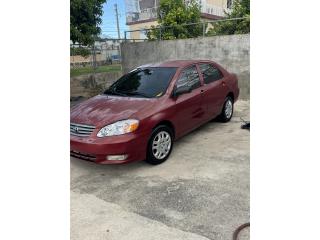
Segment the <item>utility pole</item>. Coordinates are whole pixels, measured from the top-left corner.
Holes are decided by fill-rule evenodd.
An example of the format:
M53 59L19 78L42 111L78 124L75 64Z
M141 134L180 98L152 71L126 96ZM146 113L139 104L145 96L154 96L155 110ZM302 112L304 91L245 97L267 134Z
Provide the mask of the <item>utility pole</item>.
M120 35L119 22L119 18L117 4L114 4L115 12L116 16L117 28L118 37L119 45L119 52L121 63L122 61L121 46ZM122 70L122 64L120 65L121 67L121 72Z
M118 38L119 40L120 38L120 33L119 24L118 11L117 4L114 4L116 17L117 26Z

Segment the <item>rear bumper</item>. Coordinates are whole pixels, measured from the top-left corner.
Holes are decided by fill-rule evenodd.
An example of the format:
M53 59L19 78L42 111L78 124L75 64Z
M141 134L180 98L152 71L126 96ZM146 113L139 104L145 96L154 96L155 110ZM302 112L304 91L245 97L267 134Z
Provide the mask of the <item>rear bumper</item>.
M127 134L125 135L116 136L110 137L100 138L94 137L96 138L90 137L84 138L73 136L70 137L70 155L77 158L101 164L123 164L136 161L144 160L146 156L146 152L148 139L148 135L146 134L143 135L139 134ZM127 155L126 160L107 160L108 155Z

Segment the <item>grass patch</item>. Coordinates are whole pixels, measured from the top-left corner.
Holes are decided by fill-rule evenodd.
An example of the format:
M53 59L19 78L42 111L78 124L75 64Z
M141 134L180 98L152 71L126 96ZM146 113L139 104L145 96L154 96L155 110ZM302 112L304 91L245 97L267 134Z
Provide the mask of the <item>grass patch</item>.
M112 64L114 65L109 65L101 66L97 67L95 71L97 73L110 72L114 72L121 71L121 65L119 64ZM94 72L94 69L91 67L82 67L84 68L70 69L70 76L72 77L86 74L90 74Z

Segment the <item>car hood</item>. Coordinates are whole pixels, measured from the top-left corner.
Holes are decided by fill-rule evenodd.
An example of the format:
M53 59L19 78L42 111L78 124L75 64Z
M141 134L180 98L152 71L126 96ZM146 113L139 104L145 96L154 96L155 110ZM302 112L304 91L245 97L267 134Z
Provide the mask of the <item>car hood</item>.
M106 125L117 121L126 119L131 118L135 118L139 120L143 118L143 116L155 104L155 99L141 98L126 97L122 97L106 95L98 95L79 104L72 108L71 113L71 122L76 123L82 124L93 125L97 127L102 127Z

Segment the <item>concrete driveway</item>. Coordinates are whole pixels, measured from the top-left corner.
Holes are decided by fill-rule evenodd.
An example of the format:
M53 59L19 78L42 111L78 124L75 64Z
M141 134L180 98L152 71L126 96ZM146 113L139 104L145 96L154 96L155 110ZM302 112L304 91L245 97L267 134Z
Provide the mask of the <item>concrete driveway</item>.
M228 123L210 122L176 142L170 158L163 164L156 166L147 165L144 161L127 165L100 165L76 159L71 157L71 240L78 240L181 240L199 240L212 239L231 240L233 232L238 226L249 221L249 193L250 185L249 157L250 136L249 131L240 129L241 123L240 116L249 120L249 101L238 101L235 105L234 118ZM239 239L249 239L249 228L241 232Z

